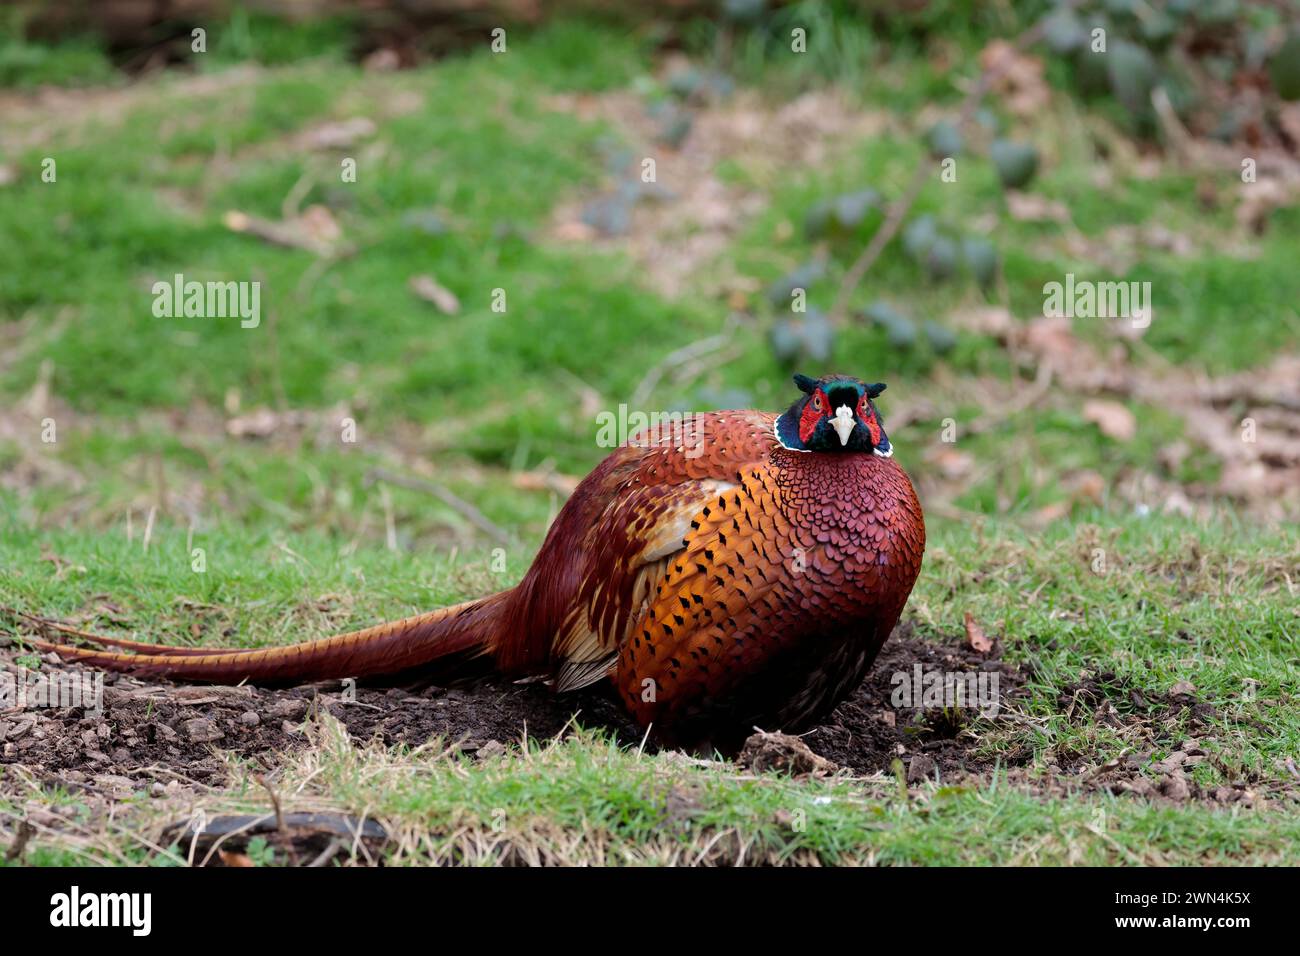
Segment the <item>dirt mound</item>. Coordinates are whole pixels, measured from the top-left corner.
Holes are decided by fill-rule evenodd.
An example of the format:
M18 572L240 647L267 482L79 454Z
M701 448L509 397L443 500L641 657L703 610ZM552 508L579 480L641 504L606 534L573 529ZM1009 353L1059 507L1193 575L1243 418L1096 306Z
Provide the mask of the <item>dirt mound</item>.
M519 743L525 734L542 740L563 733L572 721L609 730L624 741L639 745L643 734L602 687L557 698L542 683L517 684L492 676L454 686L356 687L350 691L335 682L278 690L249 687L173 686L110 674L105 675L103 712L96 714L80 708L15 710L0 714L0 764L20 764L42 782L92 790L137 791L180 777L197 784L220 785L228 772L221 751L260 761L269 768L284 754L306 744L304 723L318 707L340 720L357 742L377 738L387 745L420 745L437 736L466 753ZM814 753L856 773L888 770L897 757L910 767L977 770L983 764L970 756L971 737L962 731L969 714L896 709L891 703L896 673L913 673L915 666L948 671L993 670L1000 674L1002 697L1020 685L1017 670L961 647L934 644L901 627L890 641L865 684L820 727L802 738ZM5 649L0 660L11 668L16 649Z

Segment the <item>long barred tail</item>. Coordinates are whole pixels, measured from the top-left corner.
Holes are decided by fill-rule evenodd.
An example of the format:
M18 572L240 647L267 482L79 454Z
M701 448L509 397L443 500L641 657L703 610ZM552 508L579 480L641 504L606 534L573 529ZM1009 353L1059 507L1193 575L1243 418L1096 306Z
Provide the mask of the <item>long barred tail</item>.
M43 651L52 651L67 661L138 676L165 677L181 681L231 684L246 681L259 685L292 684L321 680L390 675L417 668L457 654L472 657L492 653L507 592L338 636L274 648L251 649L178 647L100 636L7 607L0 610L32 622L36 630L58 633L97 646L85 647L22 636L17 639Z

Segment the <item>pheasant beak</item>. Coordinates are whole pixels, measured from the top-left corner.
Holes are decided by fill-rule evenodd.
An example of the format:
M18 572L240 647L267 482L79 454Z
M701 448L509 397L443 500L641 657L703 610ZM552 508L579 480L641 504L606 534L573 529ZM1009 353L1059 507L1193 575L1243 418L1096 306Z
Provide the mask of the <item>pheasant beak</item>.
M839 437L842 446L846 445L856 425L855 413L846 405L841 405L836 411L831 423Z

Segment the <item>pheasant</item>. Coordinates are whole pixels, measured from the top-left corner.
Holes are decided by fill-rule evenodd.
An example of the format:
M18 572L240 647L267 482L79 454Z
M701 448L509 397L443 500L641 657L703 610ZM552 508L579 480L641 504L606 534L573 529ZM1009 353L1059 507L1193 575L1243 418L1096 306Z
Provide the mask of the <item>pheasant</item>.
M693 417L694 434L640 434L612 452L578 487L558 515L529 570L517 586L487 597L330 638L269 649L223 649L176 647L98 636L38 618L43 626L97 645L92 648L32 639L30 643L70 661L138 675L217 683L288 684L395 674L474 658L511 677L548 676L556 693L570 691L608 679L631 716L669 743L715 742L746 734L755 726L796 731L823 717L858 686L899 617L920 570L925 540L923 515L912 485L893 454L874 400L886 387L849 377L795 375L801 396L782 415L753 411L719 411Z

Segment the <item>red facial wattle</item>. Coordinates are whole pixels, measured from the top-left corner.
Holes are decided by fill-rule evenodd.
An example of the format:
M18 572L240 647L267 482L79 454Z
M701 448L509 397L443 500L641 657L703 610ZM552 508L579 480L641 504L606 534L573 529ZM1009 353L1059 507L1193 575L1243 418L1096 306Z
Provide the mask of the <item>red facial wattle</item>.
M813 394L805 405L799 421L799 431L800 439L805 445L810 442L818 425L829 413L829 399L819 387Z
M882 430L877 420L873 406L869 403L869 397L865 394L860 398L857 410L857 416L869 432L872 446L878 446L881 440Z

